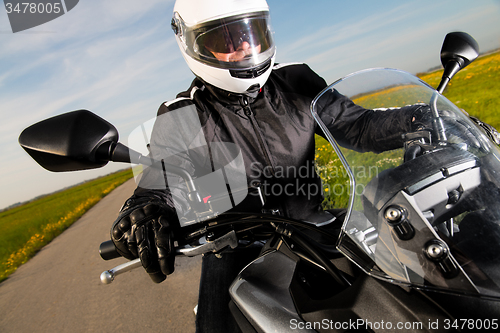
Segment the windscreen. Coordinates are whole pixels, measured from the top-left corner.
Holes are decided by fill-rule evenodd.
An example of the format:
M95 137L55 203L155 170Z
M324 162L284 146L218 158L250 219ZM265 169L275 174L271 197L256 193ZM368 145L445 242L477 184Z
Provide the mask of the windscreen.
M325 197L325 208L349 208L338 244L340 250L368 274L392 282L425 289L500 298L500 212L499 207L500 197L499 182L500 166L498 149L476 125L458 108L424 82L405 72L387 69L374 69L355 73L332 84L313 101L311 110L326 139L318 144L316 158L318 171L322 177ZM380 153L360 153L338 145L334 134L330 131L332 119L328 115L328 109L339 95L347 97L357 105L380 112L399 110L409 105L421 105L428 110L427 122L413 132L401 133L404 143L401 148Z

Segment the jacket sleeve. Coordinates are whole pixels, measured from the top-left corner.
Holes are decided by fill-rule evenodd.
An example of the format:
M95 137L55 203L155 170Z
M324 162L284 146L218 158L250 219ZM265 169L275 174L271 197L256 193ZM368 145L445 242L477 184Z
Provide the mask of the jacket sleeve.
M402 134L411 131L411 123L414 113L421 106L407 106L402 108L390 109L375 109L377 110L366 109L357 105L348 98L334 90L320 100L321 105L317 105L318 114L323 122L327 127L329 131L339 144L347 148L362 152L366 151L379 152L403 147L403 139ZM323 136L323 134L320 129L318 134Z
M197 153L206 145L195 140L204 140L194 104L187 99L176 103L174 108L164 105L160 106L151 135L149 146L151 160L154 161L153 166L144 167L140 180L134 194L127 202L134 202L141 205L148 202L162 203L163 209L180 217L184 216L190 209L188 202L188 191L184 179L178 175L164 170L166 163L183 169L188 172L191 176L195 176L195 163L201 163L192 156L203 156L203 153ZM185 119L190 117L194 119Z
M411 131L411 118L418 106L410 106L399 109L375 110L369 110L355 104L348 98L334 90L321 98L322 106L317 105L321 119L327 126L330 132L342 146L359 151L367 151L380 152L402 147L403 143L402 134ZM304 64L288 65L284 64L275 66L275 71L279 71L280 85L285 90L313 99L327 86L325 80ZM315 133L324 136L318 126Z

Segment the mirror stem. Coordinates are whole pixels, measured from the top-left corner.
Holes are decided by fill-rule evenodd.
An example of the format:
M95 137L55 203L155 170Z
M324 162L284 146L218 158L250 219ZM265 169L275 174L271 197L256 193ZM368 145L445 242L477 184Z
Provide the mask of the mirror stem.
M437 89L436 89L440 94L444 94L443 93L446 87L450 81L450 79L446 77L443 77Z
M438 143L439 142L443 142L447 140L446 134L444 126L442 119L439 114L437 104L437 102L439 95L437 92L434 92L432 98L431 96L430 106L433 117L432 122L434 132L437 136L436 138Z
M191 176L187 171L179 167L166 163L162 160L160 161L156 161L149 156L145 156L138 152L127 147L119 142L118 143L109 145L107 143L101 146L99 152L102 146L102 150L107 152L109 151L107 160L115 162L119 162L134 163L152 167L154 168L163 169L163 172L169 172L179 176L184 179L189 192L192 193L193 201L201 202L197 189Z
M179 167L166 163L162 160L160 161L156 161L149 156L145 156L138 152L131 149L119 142L115 143L110 141L103 144L97 149L96 155L100 160L105 161L132 163L139 164L163 170L164 173L169 172L179 176L185 181L188 192L189 199L194 208L200 211L205 211L207 210L191 176L187 171Z
M452 78L462 67L464 63L464 62L461 58L457 58L452 60L446 65L446 66L444 70L442 78L437 90L442 95L446 87Z

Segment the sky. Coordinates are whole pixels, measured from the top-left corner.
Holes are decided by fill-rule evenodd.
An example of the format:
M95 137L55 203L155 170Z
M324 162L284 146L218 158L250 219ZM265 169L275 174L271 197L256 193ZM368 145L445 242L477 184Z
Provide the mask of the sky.
M177 93L187 89L194 77L182 58L170 27L174 0L86 0L80 2L72 10L52 21L22 32L12 33L5 9L0 8L0 148L2 158L0 164L0 209L128 166L111 163L101 169L64 173L53 173L42 168L18 145L18 138L23 129L36 122L69 111L83 109L90 110L115 125L122 141L140 124L154 118L161 103L175 98ZM276 61L280 63L293 62L306 63L329 83L352 72L373 67L387 67L400 69L415 74L440 65L439 53L444 36L450 31L466 31L477 40L483 52L500 47L500 0L421 0L399 1L268 0L277 49Z

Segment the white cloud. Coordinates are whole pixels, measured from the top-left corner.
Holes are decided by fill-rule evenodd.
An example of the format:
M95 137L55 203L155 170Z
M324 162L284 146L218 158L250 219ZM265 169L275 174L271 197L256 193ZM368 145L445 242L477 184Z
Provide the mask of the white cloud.
M162 79L158 74L168 71L169 66L179 70L171 62L180 61L178 50L169 27L172 1L109 1L81 2L70 12L53 21L23 33L0 35L3 46L0 50L0 108L2 115L0 126L0 149L5 158L0 167L3 188L12 188L9 192L0 193L0 206L27 199L31 194L36 195L53 190L65 182L76 182L125 166L111 166L101 170L68 174L49 173L41 168L23 152L16 140L23 129L33 123L53 115L79 108L97 109L102 117L117 121L117 127L130 127L139 111L149 107L150 117L154 116L160 102L158 94ZM145 15L157 18L153 21L145 19ZM153 98L158 98L151 108ZM125 117L125 125L119 124ZM147 96L151 90L154 96Z
M482 6L477 5L465 13L461 11L454 15L444 12L438 18L428 18L428 14L438 10L442 3L436 2L433 7L423 6L415 8L415 4L404 4L386 12L378 12L371 15L362 20L345 20L322 28L312 35L307 35L288 45L278 47L280 61L302 61L309 64L330 82L353 71L359 70L370 67L392 67L414 72L423 71L439 64L439 53L442 41L446 33L457 30L465 30L481 41L493 30L497 36L500 28L498 21L499 5L492 3L486 3Z

